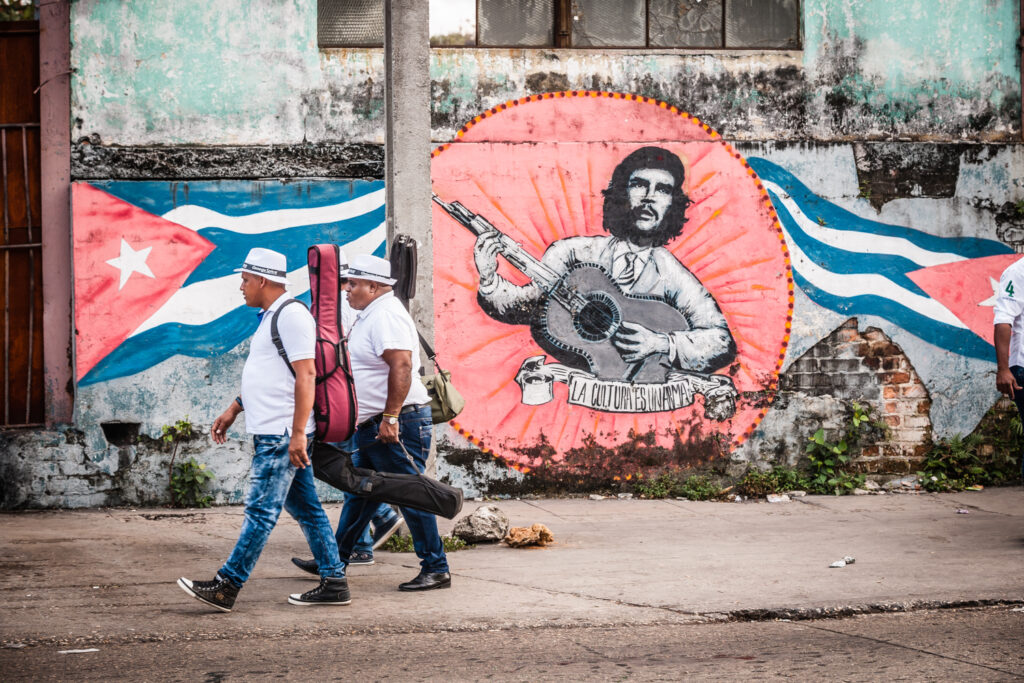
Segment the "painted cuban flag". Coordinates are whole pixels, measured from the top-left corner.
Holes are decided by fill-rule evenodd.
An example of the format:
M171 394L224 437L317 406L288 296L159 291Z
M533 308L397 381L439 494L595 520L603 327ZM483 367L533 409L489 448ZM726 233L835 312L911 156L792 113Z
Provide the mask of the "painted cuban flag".
M173 356L212 357L227 352L252 334L257 324L256 310L246 307L240 293L238 269L251 247L266 247L285 253L289 267L289 293L309 303L306 250L312 243L339 243L347 254L372 253L383 257L385 238L383 181L283 181L128 182L76 183L73 189L73 222L76 346L76 376L81 386L135 374Z
M769 193L784 230L796 283L817 305L846 315L876 315L941 348L960 355L994 361L992 346L994 294L1002 271L1020 257L1000 241L969 237L939 237L917 230L862 218L814 194L793 175L772 162L757 157L747 159Z

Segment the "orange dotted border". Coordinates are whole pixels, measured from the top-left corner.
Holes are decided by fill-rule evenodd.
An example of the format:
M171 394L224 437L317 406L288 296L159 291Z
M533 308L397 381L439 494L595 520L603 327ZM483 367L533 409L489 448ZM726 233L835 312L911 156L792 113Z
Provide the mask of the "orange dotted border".
M778 377L785 359L786 351L789 344L794 310L794 282L790 255L781 223L767 191L760 179L742 156L713 129L694 116L664 101L634 94L603 91L575 90L530 95L500 104L476 116L456 133L456 140L439 146L430 153L432 159L460 141L470 128L483 120L516 106L547 100L571 97L608 98L653 104L681 117L703 129L713 141L717 141L723 145L730 155L742 163L749 176L753 179L772 220L785 259L788 295L788 308L783 339L780 347L775 370L767 388L769 405L774 401L778 387ZM456 420L449 423L462 436L484 453L491 455L506 465L524 473L530 472L531 467L507 460L484 445L483 441L464 429ZM759 411L756 419L744 434L737 436L730 444L731 449L737 447L750 438L767 413L767 407Z

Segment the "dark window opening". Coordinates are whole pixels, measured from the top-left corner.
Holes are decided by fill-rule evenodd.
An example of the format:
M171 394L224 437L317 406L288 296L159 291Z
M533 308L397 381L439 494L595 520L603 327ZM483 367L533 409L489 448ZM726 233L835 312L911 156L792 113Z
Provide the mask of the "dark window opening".
M554 47L776 49L796 49L800 47L800 0L430 0L430 41L432 47ZM381 47L383 43L383 0L318 0L318 43L320 47Z

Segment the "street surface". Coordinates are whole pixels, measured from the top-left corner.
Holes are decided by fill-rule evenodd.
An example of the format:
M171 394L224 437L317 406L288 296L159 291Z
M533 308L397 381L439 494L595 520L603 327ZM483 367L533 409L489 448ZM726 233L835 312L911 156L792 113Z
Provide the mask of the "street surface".
M231 614L213 613L174 585L177 576L208 580L232 548L242 521L238 506L210 510L114 509L0 514L0 680L238 680L351 678L405 680L634 680L820 678L847 680L1018 680L1024 676L1024 494L1018 486L973 493L807 498L779 504L670 501L551 499L496 502L517 526L545 523L556 536L554 546L521 550L493 544L451 554L453 589L420 594L398 593L396 585L417 573L414 555L378 552L376 566L350 568L353 603L348 607L304 608L286 604L287 593L309 589L315 583L290 566L289 557L309 555L300 530L284 515ZM848 555L857 558L853 565L830 570L829 563Z

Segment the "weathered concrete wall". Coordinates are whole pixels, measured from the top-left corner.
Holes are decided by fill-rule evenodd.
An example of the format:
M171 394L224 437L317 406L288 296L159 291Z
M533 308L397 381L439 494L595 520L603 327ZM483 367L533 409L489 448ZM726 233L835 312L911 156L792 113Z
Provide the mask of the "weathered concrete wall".
M159 440L163 426L186 420L193 424L197 437L182 445L177 462L194 455L216 472L216 501L237 503L243 496L251 450L243 416L231 429L227 445L214 445L209 438L210 424L236 397L250 337L257 327L256 311L245 306L238 291L240 277L234 272L254 245L276 249L289 259L289 293L309 303L306 249L309 244L336 243L351 253L383 253L385 239L383 182L357 180L79 182L72 189L77 393L73 426L35 437L30 433L0 434L0 448L3 452L1 506L136 504L167 502L171 449ZM341 494L324 490L329 499Z
M792 463L817 425L838 428L847 401L862 398L890 423L893 437L858 463L867 471L910 471L929 439L970 432L994 401L989 278L1024 248L1024 150L1020 141L1019 4L1016 0L908 2L877 0L805 0L802 50L777 52L438 49L431 52L432 139L438 144L461 140L435 158L434 179L456 198L487 189L491 198L475 207L502 228L542 226L526 247L535 256L572 231L575 206L592 206L585 234L601 235L600 193L613 166L633 147L654 142L681 155L688 171L700 165L700 149L720 149L723 137L755 174L748 189L769 196L778 268L750 280L763 305L790 305L788 292L762 289L779 274L793 292L787 326L752 328L744 337L778 356L757 379L737 381L746 426L703 419L686 424L679 410L627 419L558 402L533 407L530 420L507 417L523 409L515 377L528 348L499 355L467 320L479 314L471 236L434 208L434 231L448 246L435 254L435 292L453 293L437 299L441 361L474 339L488 362L472 369L471 395L480 376L511 389L507 414L466 414L459 429L439 428L439 474L475 493L515 491L541 467L556 490L574 490L580 468L622 478L666 465ZM296 191L290 210L321 207L307 178L382 178L383 170L384 63L381 49L317 50L315 0L173 3L78 0L72 4L72 174L77 180L75 230L76 288L89 268L123 276L116 267L151 245L155 256L182 227L217 245L177 281L164 288L186 311L208 310L210 301L234 294L227 284L214 297L193 287L250 245L235 239L230 250L210 236L223 237L225 225L214 221L198 228L171 211L188 203L233 216L226 203L257 213L273 209L266 197L285 187ZM119 322L122 308L79 294L76 310L79 339L75 424L51 432L0 434L0 506L73 506L164 501L169 451L156 442L161 427L184 417L204 428L233 396L246 349L244 323L216 343L195 340L167 320L181 345L160 351L144 325ZM494 121L510 121L539 103L511 106L526 95L559 92L592 106L532 137L513 125L491 126L487 144L507 152L439 175L437 165L469 148L459 132L485 112ZM737 218L705 240L686 241L697 220L669 247L683 265L705 275L745 255L738 247L760 214L735 210L741 193L727 183L705 203ZM697 139L669 127L623 133L624 123L600 108L610 100L570 91L626 93L655 102L634 102L637 111L688 111L719 135ZM184 448L218 473L217 502L238 501L244 488L249 448L240 430L224 448L201 437ZM724 157L705 178L692 173L683 189L695 198L730 176ZM248 235L282 247L310 241L292 225ZM573 444L554 445L549 411L572 414ZM125 226L97 208L115 199L149 215ZM573 137L587 127L620 135L614 147ZM711 276L705 283L716 301L727 301L735 284ZM115 249L107 254L88 230L109 224ZM723 302L731 330L744 334L743 311ZM141 270L129 270L125 290L150 280ZM85 212L87 188L109 196ZM90 349L94 333L125 335ZM493 387L473 399L477 406L494 400ZM515 325L496 322L495 333L516 334ZM551 466L567 459L577 468L567 474ZM516 183L540 179L527 193ZM351 249L379 250L380 240ZM741 366L754 347L741 345Z
M739 140L860 140L865 139L1013 141L1020 137L1020 81L1016 47L1019 3L1013 0L965 3L959 0L893 3L886 0L811 0L803 3L803 51L752 52L434 49L431 66L434 139L442 143L481 111L525 94L565 90L603 90L639 94L674 103L712 123L723 136ZM173 3L80 0L72 6L73 139L95 135L104 145L292 145L346 142L383 143L383 50L317 50L315 0L204 3L192 0Z

